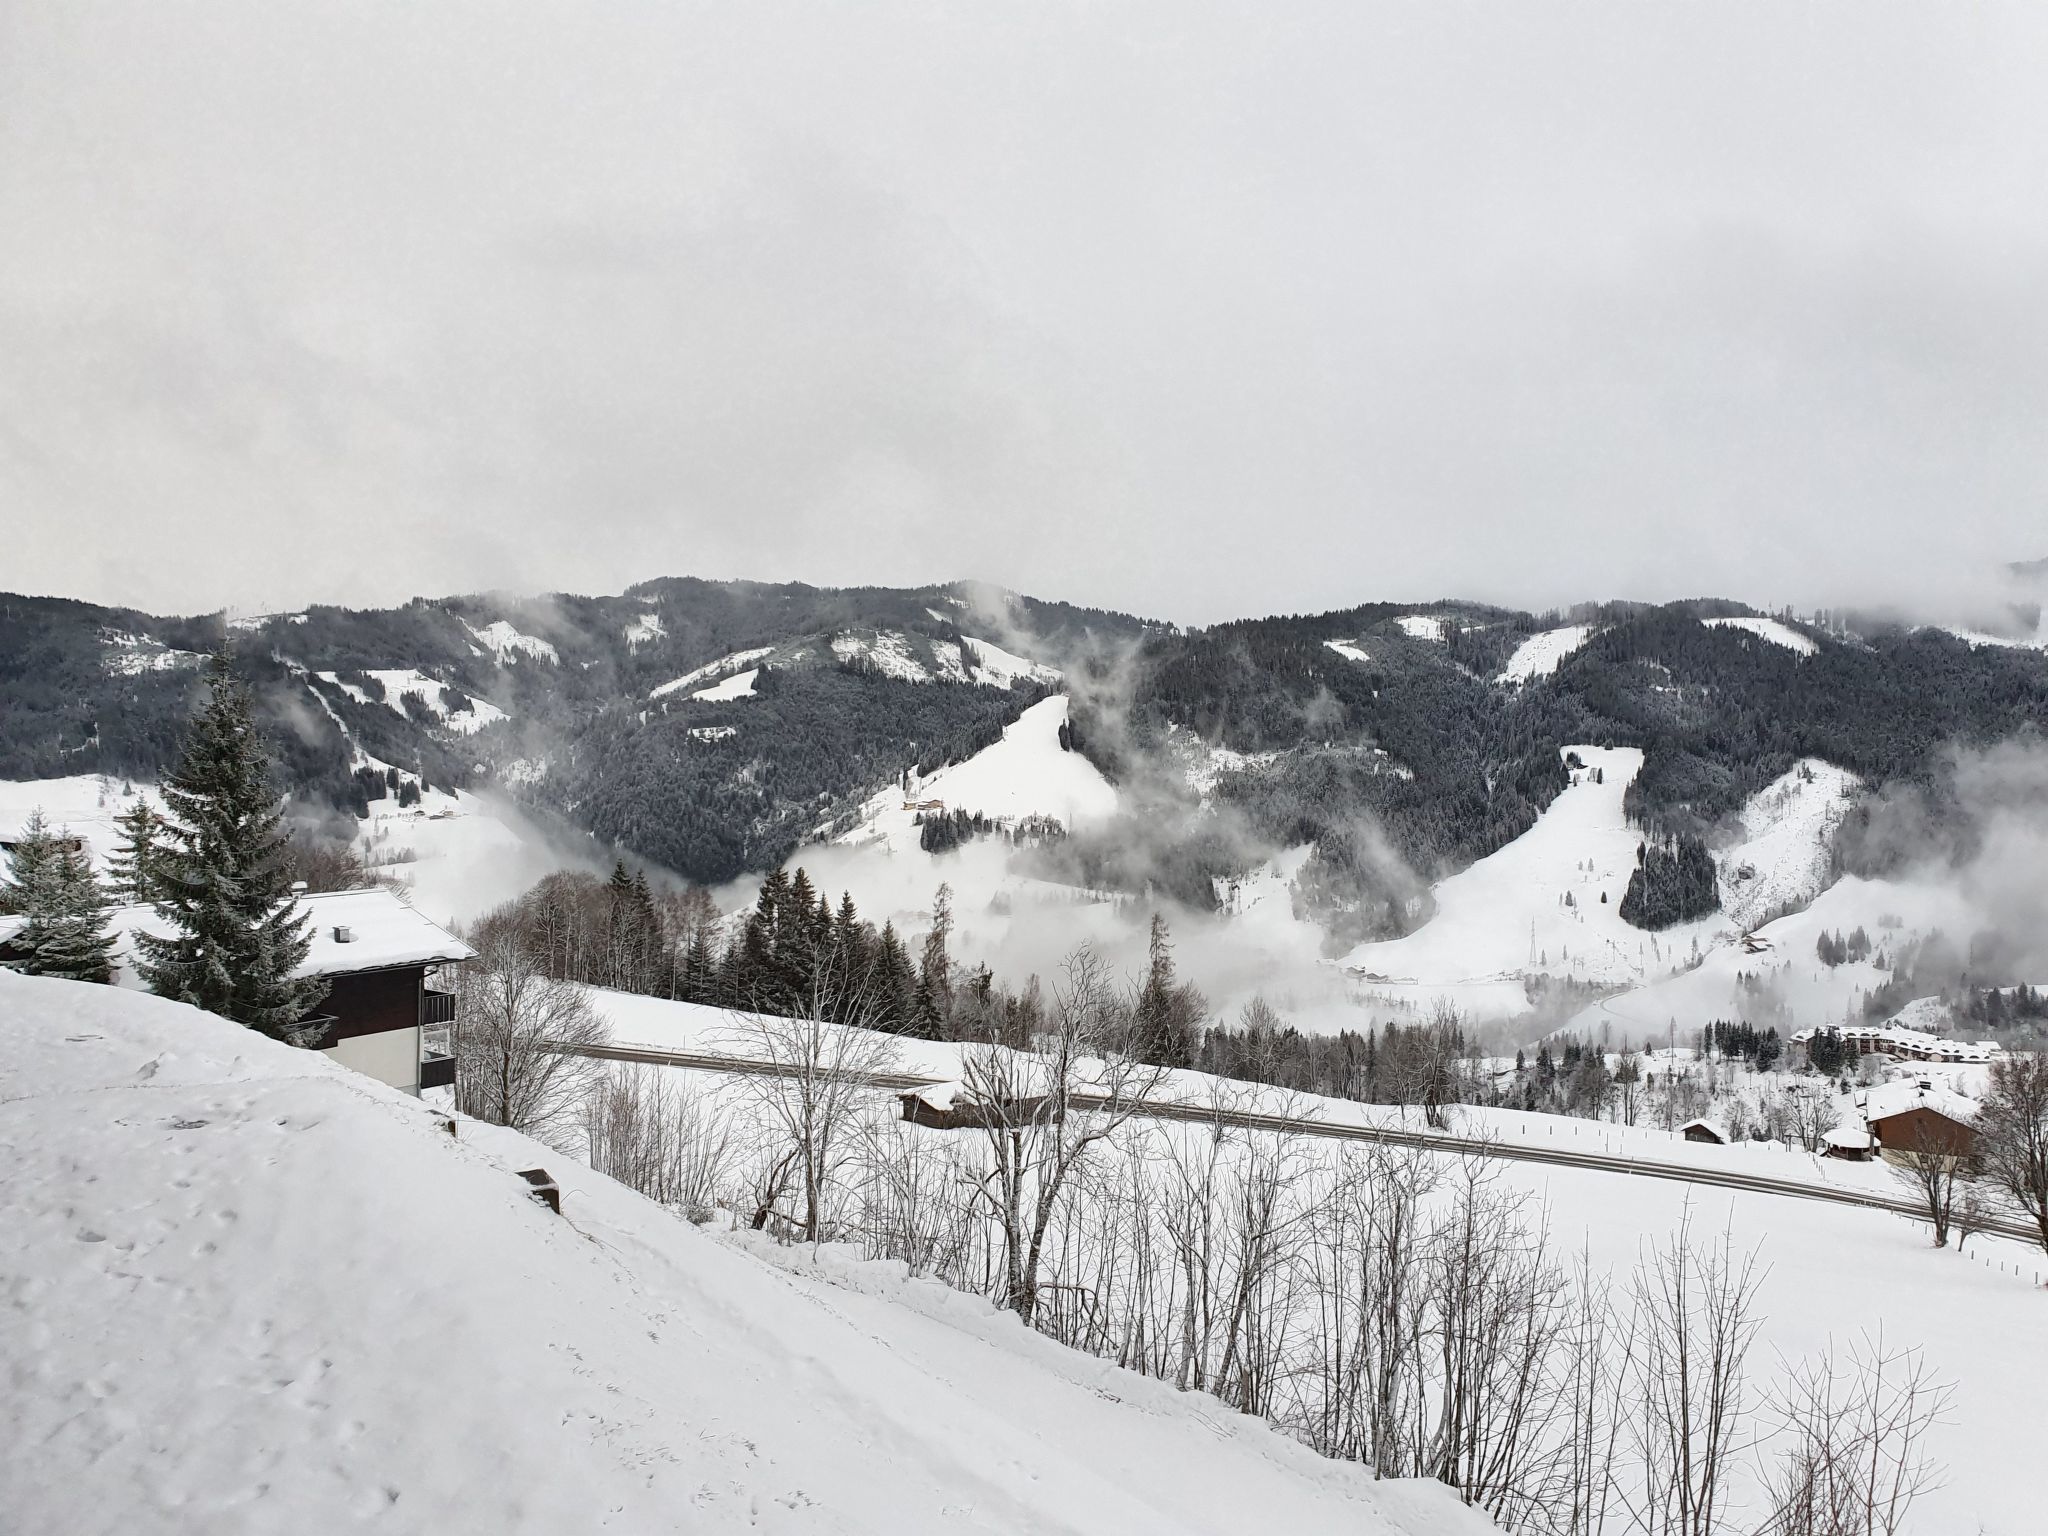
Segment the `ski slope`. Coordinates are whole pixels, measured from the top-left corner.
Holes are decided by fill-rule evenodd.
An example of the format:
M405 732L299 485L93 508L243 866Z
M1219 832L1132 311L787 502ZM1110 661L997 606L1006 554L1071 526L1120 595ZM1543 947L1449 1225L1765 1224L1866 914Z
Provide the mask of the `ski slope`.
M1520 643L1495 681L1504 684L1518 684L1553 674L1566 658L1585 644L1596 631L1596 625L1576 624L1548 630L1531 636Z
M1329 1462L1221 1405L1064 1350L977 1301L887 1268L723 1242L537 1142L468 1122L454 1139L418 1100L184 1006L117 990L1 974L0 1229L8 1369L0 1378L0 1505L9 1529L94 1536L348 1530L550 1536L566 1532L972 1533L1059 1532L1152 1536L1268 1530L1353 1536L1475 1536L1492 1528L1435 1483L1374 1483L1360 1466ZM559 1217L530 1199L516 1169L544 1166L563 1188Z
M1708 626L1737 629L1801 656L1813 655L1819 646L1810 636L1778 620L1754 616L1720 616L1707 618L1701 621Z
M1804 760L1750 799L1743 810L1738 842L1715 851L1723 910L1653 934L1622 921L1618 909L1634 869L1641 832L1627 822L1623 798L1643 759L1639 749L1570 748L1586 765L1527 833L1435 887L1437 911L1421 929L1400 939L1361 945L1341 962L1383 1000L1425 1009L1441 997L1484 1016L1510 1016L1526 1007L1525 977L1543 975L1621 989L1661 985L1708 957L1718 957L1716 975L1752 970L1738 941L1747 929L1781 912L1814 901L1829 883L1828 845L1861 782L1853 774L1817 759Z
M1518 1013L1526 1004L1523 977L1542 974L1623 987L1666 972L1689 956L1695 940L1705 941L1720 924L1715 918L1652 935L1623 922L1618 913L1641 839L1623 814L1623 795L1643 762L1639 748L1571 747L1585 765L1526 833L1435 887L1437 911L1423 927L1400 939L1362 944L1344 957L1341 964L1391 1000L1425 1008L1440 996L1486 1016Z

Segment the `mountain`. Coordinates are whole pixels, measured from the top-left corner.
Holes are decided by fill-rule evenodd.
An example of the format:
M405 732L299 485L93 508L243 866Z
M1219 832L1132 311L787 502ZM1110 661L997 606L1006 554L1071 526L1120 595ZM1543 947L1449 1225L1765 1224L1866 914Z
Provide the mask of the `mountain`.
M379 611L329 608L229 620L225 632L253 682L287 782L304 805L362 818L397 771L442 792L500 791L534 820L707 882L725 881L862 826L881 797L991 746L1040 699L1065 691L1071 706L1056 746L1080 753L1116 788L1116 805L1034 841L1034 876L1091 890L1167 893L1200 910L1291 849L1290 899L1328 932L1328 953L1412 932L1434 910L1432 887L1525 834L1572 780L1571 747L1634 752L1619 809L1645 855L1629 913L1652 931L1717 910L1726 893L1708 855L1760 834L1742 823L1757 797L1805 762L1850 776L1872 794L1915 785L1941 819L1946 753L2033 730L2048 720L2048 653L1883 622L1767 616L1736 602L1608 603L1545 616L1457 601L1249 619L1196 630L959 583L916 589L835 589L679 578L650 581L616 596L454 596ZM152 778L171 762L219 617L166 618L60 599L0 596L0 780L98 774ZM1842 817L1840 867L1881 876L1886 858L1861 805ZM971 822L919 835L925 851L978 831ZM954 795L945 815L1000 812ZM1772 903L1744 899L1742 920L1759 921Z

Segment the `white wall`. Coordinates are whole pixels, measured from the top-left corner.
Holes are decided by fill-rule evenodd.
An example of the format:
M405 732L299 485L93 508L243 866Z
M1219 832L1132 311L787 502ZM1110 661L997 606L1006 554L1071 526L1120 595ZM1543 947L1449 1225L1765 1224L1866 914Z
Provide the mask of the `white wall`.
M418 1093L420 1045L420 1029L414 1026L344 1039L322 1053L345 1066L410 1093Z

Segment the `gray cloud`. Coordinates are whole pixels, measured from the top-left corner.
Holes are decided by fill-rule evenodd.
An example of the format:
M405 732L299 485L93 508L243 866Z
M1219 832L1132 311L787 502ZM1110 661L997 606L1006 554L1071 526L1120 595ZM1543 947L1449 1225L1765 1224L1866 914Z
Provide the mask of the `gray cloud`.
M376 600L493 586L601 590L673 572L856 583L981 575L1029 590L1190 620L1450 592L1536 604L1719 591L1766 603L1960 599L1993 562L2043 553L2048 401L2048 203L2039 197L2048 18L2038 7L1388 7L814 7L249 4L186 11L124 3L11 9L0 28L0 584L174 609Z

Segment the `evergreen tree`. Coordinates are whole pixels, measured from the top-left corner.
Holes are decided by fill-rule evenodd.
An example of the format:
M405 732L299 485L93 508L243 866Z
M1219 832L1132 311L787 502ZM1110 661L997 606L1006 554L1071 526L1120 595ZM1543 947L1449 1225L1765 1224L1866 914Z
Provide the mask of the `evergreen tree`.
M13 942L24 953L16 968L27 974L101 983L111 981L113 936L107 931L107 903L83 849L73 838L51 834L39 808L35 811L12 857L9 903L28 920Z
M109 889L114 898L129 904L149 904L154 898L150 872L157 853L162 822L146 800L138 795L133 806L117 819L122 841L109 860Z
M310 918L293 898L280 799L271 786L268 751L253 721L250 691L236 674L224 647L208 663L209 698L190 727L179 766L162 791L169 811L151 871L156 911L174 931L169 935L137 934L141 976L152 989L284 1040L302 1036L301 1021L328 991L324 978L293 976L311 946Z

